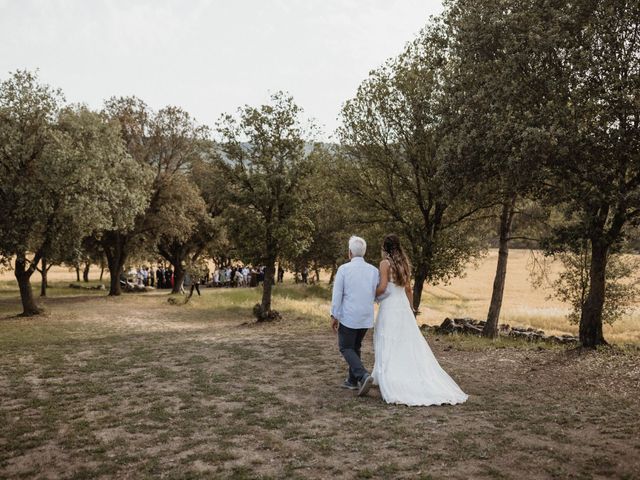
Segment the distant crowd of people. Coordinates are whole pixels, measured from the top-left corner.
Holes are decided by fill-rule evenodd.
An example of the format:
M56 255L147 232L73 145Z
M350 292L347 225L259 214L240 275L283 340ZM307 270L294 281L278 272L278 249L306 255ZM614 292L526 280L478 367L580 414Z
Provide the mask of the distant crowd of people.
M217 268L214 272L212 279L212 287L254 287L263 283L265 276L265 266L255 268L247 265L244 266L238 265Z
M261 285L264 281L266 266L255 267L247 265L231 265L223 267L217 267L212 275L206 267L204 273L195 275L187 270L180 290L191 287L199 292L199 286L226 288L253 287ZM175 273L171 266L166 267L160 262L157 267L142 265L132 269L122 275L121 283L143 287L152 287L158 289L173 289L176 281ZM280 266L277 271L277 282L282 283L285 270Z
M175 273L171 266L167 267L159 263L157 268L145 265L134 268L123 274L121 278L121 283L127 283L138 286L151 287L159 289L173 289L175 284ZM194 282L192 276L187 271L185 278L189 283L208 284L210 280L210 275L207 269L202 277L198 279Z
M241 264L216 267L211 275L207 266L202 266L197 273L187 269L179 289L184 294L188 289L191 296L195 290L200 295L200 286L222 288L257 287L264 283L266 271L266 266L255 267ZM174 289L176 280L175 273L171 265L165 267L164 263L158 263L157 267L144 265L133 268L122 274L120 281L123 286L131 289L146 287L152 287L158 289ZM305 267L294 272L293 278L296 283L314 284L316 279L309 275L309 269ZM281 284L284 280L285 268L278 266L275 275L275 281Z

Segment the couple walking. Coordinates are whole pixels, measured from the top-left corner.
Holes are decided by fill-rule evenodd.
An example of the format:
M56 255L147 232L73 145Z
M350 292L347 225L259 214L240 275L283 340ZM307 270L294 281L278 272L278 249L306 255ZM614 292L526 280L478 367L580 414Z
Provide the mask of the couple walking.
M440 366L417 325L412 307L412 292L410 284L410 264L400 245L399 238L394 234L385 236L382 247L382 259L379 270L365 261L366 243L364 239L353 236L349 241L349 262L339 268L334 281L331 311L332 327L338 336L339 349L349 366L349 374L343 385L347 389L358 390L358 395L365 395L374 383L378 385L385 402L417 406L463 403L468 397ZM368 329L374 326L374 303L377 299L380 305L374 332L374 368L371 374L364 368L360 358L361 345Z

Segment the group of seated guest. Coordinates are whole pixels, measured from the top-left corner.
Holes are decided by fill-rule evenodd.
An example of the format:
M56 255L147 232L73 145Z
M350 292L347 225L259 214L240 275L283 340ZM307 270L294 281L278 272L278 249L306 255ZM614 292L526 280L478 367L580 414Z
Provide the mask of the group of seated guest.
M264 281L266 266L256 267L236 264L223 267L217 267L211 275L208 268L204 268L204 273L195 274L187 269L181 290L182 291L187 287L202 285L206 286L235 288L240 287L253 287L261 285ZM144 265L129 269L122 278L133 285L163 289L173 289L176 281L175 273L171 265L165 267L165 263L159 262L156 267ZM277 282L283 282L284 269L279 265L277 272Z
M228 265L230 266L216 268L212 278L212 285L216 287L252 287L257 286L264 282L265 271L265 267L263 266L256 268L245 265L245 266L238 265L234 266Z

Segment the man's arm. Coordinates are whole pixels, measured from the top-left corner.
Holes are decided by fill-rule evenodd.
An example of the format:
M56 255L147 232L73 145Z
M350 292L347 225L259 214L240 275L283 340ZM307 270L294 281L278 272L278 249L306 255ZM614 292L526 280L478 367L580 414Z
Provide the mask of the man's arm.
M338 269L334 282L332 293L331 318L332 318L332 329L337 333L342 308L343 294L344 282L343 277L343 273L342 269Z

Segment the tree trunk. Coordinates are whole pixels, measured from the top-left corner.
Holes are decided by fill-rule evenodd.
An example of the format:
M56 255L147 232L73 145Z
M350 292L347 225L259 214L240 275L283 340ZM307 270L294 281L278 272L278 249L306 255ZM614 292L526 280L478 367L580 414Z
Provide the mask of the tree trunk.
M109 296L119 296L122 292L120 282L120 277L127 259L128 255L127 249L130 238L126 235L116 232L108 232L103 238L101 242L105 256L107 260L107 266L110 276L110 283Z
M14 273L19 286L20 295L23 308L23 312L20 316L32 316L40 314L42 311L37 305L34 299L30 279L32 274L35 269L33 263L28 269L27 266L26 255L20 253L16 258L15 265L15 269ZM36 264L39 259L37 257L33 259Z
M46 297L47 288L48 286L48 282L47 278L48 270L46 258L44 255L41 260L41 283L40 296L42 297Z
M122 291L121 290L120 279L121 269L118 260L114 259L108 259L108 267L110 274L110 285L109 296L117 296L121 295Z
M174 270L174 284L171 293L174 294L180 293L180 290L184 281L185 275L185 270L182 266L181 262L177 262L173 264Z
M413 306L414 310L418 311L420 306L423 289L426 278L427 269L426 264L422 263L416 267L415 274L413 290Z
M75 267L77 282L80 282L80 269L79 265L75 266Z
M276 256L275 254L271 254L268 258L265 267L265 274L263 284L263 293L261 303L262 316L258 318L258 321L263 321L269 319L271 313L272 291L274 280Z
M592 241L591 254L590 277L590 283L589 290L586 301L582 308L579 330L579 339L583 347L593 348L599 345L603 345L607 344L603 335L602 314L605 297L605 278L609 249L608 245L600 241Z
M170 283L166 283L165 288L171 288L171 294L175 294L179 293L185 277L186 272L182 264L186 261L188 255L183 246L175 242L168 246L159 245L159 253L173 268L173 276L174 280L173 287Z
M331 272L330 275L329 283L331 286L334 282L335 276L337 272L337 264L334 262L332 266Z
M123 268L126 258L117 248L115 251L107 255L107 264L110 275L110 285L109 296L117 296L121 295L122 291L120 283L120 277L123 271Z
M316 265L314 268L315 273L315 277L316 283L319 283L320 281L320 270Z
M513 196L510 201L503 204L500 220L499 231L499 247L498 260L493 285L492 295L486 323L481 334L485 337L494 338L498 337L498 325L503 298L506 276L509 251L509 240L516 198Z
M104 255L105 254L101 255L100 264L100 274L99 281L102 282L103 280L103 276L105 268L105 264Z
M85 264L83 271L83 281L85 282L89 282L89 276L90 266L90 262L87 261Z

